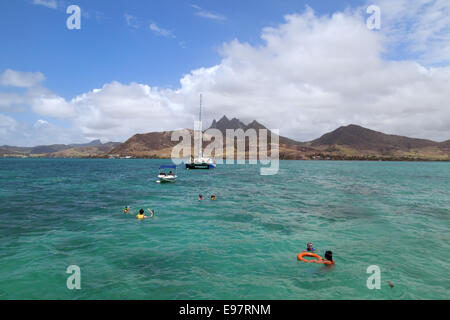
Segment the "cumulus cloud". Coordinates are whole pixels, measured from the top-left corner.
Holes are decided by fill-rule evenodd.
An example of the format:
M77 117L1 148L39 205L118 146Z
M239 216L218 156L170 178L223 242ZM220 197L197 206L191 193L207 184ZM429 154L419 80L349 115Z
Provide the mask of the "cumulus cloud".
M33 103L33 111L42 114L54 114L52 110L65 110L60 116L70 116L74 126L84 137L106 140L124 140L136 133L175 129L185 127L191 128L198 113L198 95L203 92L204 102L204 120L208 122L225 114L246 121L257 120L271 128L279 128L281 135L305 141L315 138L341 125L356 124L389 133L440 140L447 140L450 135L450 68L444 63L440 66L431 66L412 60L387 60L383 58L390 46L383 32L369 30L364 23L366 18L362 10L340 12L330 15L318 16L309 7L303 13L288 15L280 25L264 28L260 34L264 44L256 46L236 40L224 44L221 50L222 61L214 66L196 69L183 76L177 89L156 88L145 84L112 82L67 101L49 93L43 95L33 94L39 102Z
M159 131L176 127L182 124L189 124L184 121L183 106L171 101L167 96L167 91L141 84L133 83L126 85L117 82L113 82L105 85L100 89L96 89L88 93L78 96L70 102L77 112L75 122L84 135L94 138L100 138L104 140L124 139L135 133L143 133L153 131Z
M57 118L68 118L72 117L75 113L75 111L71 105L67 103L65 99L59 96L55 95L51 93L39 92L34 92L29 94L28 98L32 111L38 114L43 115L49 116Z
M48 121L40 119L38 120L37 120L33 126L35 128L40 128L50 125Z
M2 111L9 110L18 105L25 103L25 100L23 96L17 93L9 92L0 92L0 111Z
M15 92L0 92L0 110L7 110L22 105L26 105L30 107L32 111L38 114L50 116L58 118L67 118L74 115L74 111L71 105L63 98L51 92L47 89L41 86L40 84L45 78L43 74L39 72L22 72L8 69L0 75L0 86L7 87L23 88L27 89L23 93Z
M1 114L0 115L0 137L4 137L8 135L8 133L15 130L17 125L17 121L14 119L8 116Z
M0 145L12 145L28 147L39 145L78 143L85 143L89 141L89 139L81 134L78 128L71 126L66 126L56 125L46 120L40 119L31 124L26 122L20 122L6 115L0 113Z
M39 72L25 72L15 71L10 69L6 69L0 76L0 85L4 86L21 87L27 88L32 87L36 85L45 80L45 78L43 74Z

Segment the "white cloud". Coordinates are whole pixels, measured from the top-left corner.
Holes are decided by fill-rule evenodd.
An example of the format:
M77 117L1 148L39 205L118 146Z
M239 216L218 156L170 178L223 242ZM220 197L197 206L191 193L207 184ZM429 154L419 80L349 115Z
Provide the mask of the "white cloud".
M40 119L38 120L37 120L33 126L33 127L37 129L40 128L51 125L45 120Z
M23 93L15 92L0 92L0 109L6 110L19 106L28 105L32 111L38 114L60 118L69 118L74 115L74 110L70 104L63 98L51 92L47 89L39 85L45 78L43 74L39 72L21 72L9 69L0 74L0 85L9 87L26 88L26 89Z
M56 9L57 8L57 4L56 0L33 0L33 4L37 5L41 5L52 9Z
M192 5L190 6L196 10L194 14L200 17L201 17L212 20L217 20L221 21L226 20L226 17L222 15L216 14L213 13L203 9L200 6L196 5Z
M176 38L176 37L172 32L172 31L165 29L159 27L155 22L151 22L149 26L149 29L153 31L156 35L162 36L168 38Z
M117 82L113 82L105 85L100 89L96 89L92 91L74 98L71 103L77 112L75 122L84 135L104 140L125 139L135 133L144 133L152 131L160 131L179 126L180 124L189 125L185 120L185 116L182 111L183 107L171 101L167 96L166 91L140 84L134 83L126 85Z
M10 109L10 108L24 103L25 101L24 97L21 95L17 93L5 92L0 92L0 110L5 110Z
M32 87L37 85L41 82L45 80L45 78L43 74L39 72L23 72L6 69L0 76L0 85L4 86L23 87L27 88Z
M29 124L26 122L19 122L8 116L0 114L0 145L10 145L30 147L40 145L57 144L84 143L90 140L86 137L82 136L78 128L70 127L64 127L53 124L45 120L40 119L33 124Z
M15 129L17 125L17 121L14 119L5 115L1 114L0 115L0 137L4 137L8 135L8 133L14 130L16 130ZM1 139L0 142L1 144Z
M53 94L40 93L30 95L30 104L32 111L38 114L43 115L49 116L57 118L69 118L73 116L75 112L72 106L63 98Z
M128 26L129 26L133 28L138 29L139 27L138 21L136 17L132 15L125 13L124 16L126 22Z

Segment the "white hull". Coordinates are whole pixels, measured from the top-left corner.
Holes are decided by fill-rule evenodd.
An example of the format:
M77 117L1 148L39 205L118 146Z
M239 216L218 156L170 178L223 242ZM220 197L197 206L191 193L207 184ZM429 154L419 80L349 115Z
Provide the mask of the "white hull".
M157 180L161 183L162 182L175 182L177 177L178 176L170 176L158 175L158 179L160 180Z

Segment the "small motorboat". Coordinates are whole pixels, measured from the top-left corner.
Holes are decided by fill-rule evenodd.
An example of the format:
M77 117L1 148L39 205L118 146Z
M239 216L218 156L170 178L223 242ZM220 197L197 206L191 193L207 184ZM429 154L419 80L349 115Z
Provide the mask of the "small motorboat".
M177 177L177 166L173 165L161 165L159 169L158 178L157 183L174 182L176 181ZM166 175L166 171L169 170L169 171ZM175 170L175 172L174 172L171 170Z

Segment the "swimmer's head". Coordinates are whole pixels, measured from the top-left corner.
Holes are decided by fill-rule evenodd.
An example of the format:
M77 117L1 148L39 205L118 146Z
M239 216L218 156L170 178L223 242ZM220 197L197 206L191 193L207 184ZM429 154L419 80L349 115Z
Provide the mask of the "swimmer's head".
M139 214L142 215L144 214L144 210L142 209L140 209Z
M211 195L211 199L214 200L215 200L216 196L215 195Z
M325 259L331 261L333 261L332 252L333 251L326 251L324 257L325 255Z

